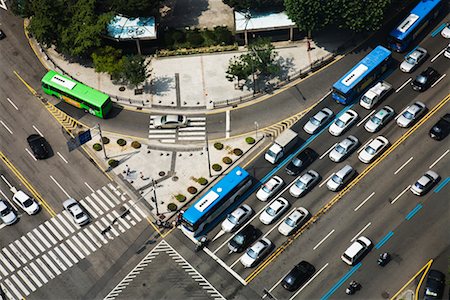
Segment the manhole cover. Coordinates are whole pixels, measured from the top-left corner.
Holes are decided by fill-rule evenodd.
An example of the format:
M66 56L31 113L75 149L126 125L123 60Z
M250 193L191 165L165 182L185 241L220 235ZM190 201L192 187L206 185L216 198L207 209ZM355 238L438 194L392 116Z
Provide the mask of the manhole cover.
M177 176L173 176L172 179L173 181L177 181L179 178Z
M158 174L160 175L158 176L162 176L160 177L165 176L166 173L164 171L160 171Z
M119 91L123 92L123 90L124 92L126 88L122 86L123 87L119 87Z

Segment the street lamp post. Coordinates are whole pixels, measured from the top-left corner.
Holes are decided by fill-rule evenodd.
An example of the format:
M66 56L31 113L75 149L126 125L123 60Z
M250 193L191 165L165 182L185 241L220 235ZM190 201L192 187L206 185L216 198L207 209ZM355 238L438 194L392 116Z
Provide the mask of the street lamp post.
M156 211L156 215L159 216L160 214L159 215L158 205L156 193L156 186L155 181L152 177L151 181L152 180L153 191L154 197L155 207Z
M212 177L211 170L211 165L210 158L209 147L208 132L206 127L205 129L205 134L206 150L207 155L208 169L208 173L210 178Z
M257 121L254 122L255 128L255 137L257 140L258 135L258 131L259 125Z
M102 133L101 128L99 123L96 125L98 126L100 138L101 142L104 155L104 158L105 160L109 158L107 156L106 154L105 145L104 145Z

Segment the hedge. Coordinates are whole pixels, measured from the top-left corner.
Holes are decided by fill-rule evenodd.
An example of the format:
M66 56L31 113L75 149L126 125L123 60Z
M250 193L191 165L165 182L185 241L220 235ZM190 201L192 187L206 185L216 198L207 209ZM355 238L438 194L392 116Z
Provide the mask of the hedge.
M208 181L206 178L202 177L198 179L197 180L197 181L199 184L204 186L205 185L209 182Z
M228 165L232 163L232 159L230 157L226 156L222 158L222 161L226 164Z
M110 141L111 140L107 137L102 137L102 140L103 144L108 144Z
M241 156L243 153L244 152L240 149L238 148L234 148L236 149L233 149L233 153L237 156Z
M192 186L191 186L187 188L187 191L191 194L196 194L197 192L197 188L196 188Z
M117 167L119 165L119 161L118 161L114 159L110 159L108 162L108 165L113 168Z
M184 202L186 200L186 196L185 196L181 194L177 194L175 197L177 201L178 200L180 202Z

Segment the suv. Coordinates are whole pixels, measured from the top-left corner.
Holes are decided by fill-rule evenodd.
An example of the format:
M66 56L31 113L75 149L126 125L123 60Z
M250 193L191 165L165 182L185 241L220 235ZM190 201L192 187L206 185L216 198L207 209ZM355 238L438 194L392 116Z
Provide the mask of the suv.
M331 176L327 183L327 188L332 191L337 191L344 187L347 183L351 180L355 173L355 169L349 165L346 165L338 171Z
M430 130L429 133L430 137L438 141L443 140L450 132L450 113L448 113L442 117Z
M363 236L360 236L360 237L356 239L350 247L348 247L341 257L342 260L349 265L352 266L355 264L371 249L372 243L369 239Z

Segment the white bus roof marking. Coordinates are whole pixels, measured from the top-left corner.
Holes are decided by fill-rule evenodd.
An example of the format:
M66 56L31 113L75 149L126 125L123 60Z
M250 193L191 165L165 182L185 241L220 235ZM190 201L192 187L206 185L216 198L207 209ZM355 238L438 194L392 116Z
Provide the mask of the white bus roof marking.
M59 85L71 90L75 87L76 83L58 75L56 75L51 78L51 81Z
M366 65L362 64L357 67L347 76L342 80L342 84L346 85L344 86L349 86L359 78L362 74L368 70L368 68Z

